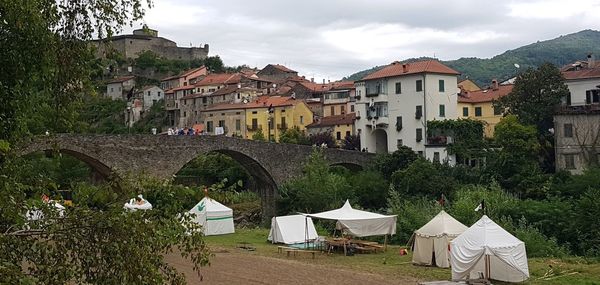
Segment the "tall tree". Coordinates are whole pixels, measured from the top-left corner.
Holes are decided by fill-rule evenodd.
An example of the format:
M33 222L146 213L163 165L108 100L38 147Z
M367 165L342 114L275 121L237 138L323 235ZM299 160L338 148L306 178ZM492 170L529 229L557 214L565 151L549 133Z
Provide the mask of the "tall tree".
M536 126L538 133L538 140L540 143L540 152L542 167L548 171L552 171L554 167L553 135L551 131L553 127L553 116L555 107L565 98L569 95L568 87L564 84L564 79L557 67L549 63L545 63L536 69L530 68L518 75L512 92L505 96L494 102L494 107L506 110L507 114L515 114L523 124Z

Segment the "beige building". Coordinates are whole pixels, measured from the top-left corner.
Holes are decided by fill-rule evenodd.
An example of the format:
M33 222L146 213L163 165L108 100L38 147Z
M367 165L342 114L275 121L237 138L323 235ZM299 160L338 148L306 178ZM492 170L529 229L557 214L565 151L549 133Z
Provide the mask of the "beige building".
M499 85L497 81L493 80L491 85L488 89L473 91L467 91L462 89L458 97L457 112L459 118L466 118L479 120L485 123L484 130L485 136L489 138L493 137L495 127L500 121L503 116L502 110L493 107L493 101L505 96L509 94L513 89L513 85Z
M204 111L204 123L203 121L204 131L212 135L218 134L216 129L219 127L223 128L223 135L239 137L244 137L246 133L245 110L237 104L221 104L212 107Z

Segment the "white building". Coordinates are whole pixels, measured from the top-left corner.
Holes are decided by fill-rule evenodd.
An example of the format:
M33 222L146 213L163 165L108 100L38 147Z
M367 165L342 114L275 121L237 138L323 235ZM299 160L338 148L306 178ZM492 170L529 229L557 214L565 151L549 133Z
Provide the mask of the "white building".
M163 89L162 89L157 86L145 86L137 95L138 98L142 99L143 104L143 108L144 110L148 110L157 102L165 99L165 95Z
M107 83L107 91L106 96L114 100L119 99L123 100L127 100L128 92L134 88L135 84L135 76L125 76L127 77L122 77L111 80Z
M574 174L580 174L590 166L600 165L600 62L595 61L593 55L589 55L587 61L579 61L564 67L561 70L570 93L559 107L554 115L555 147L555 165L557 170L566 170Z
M457 77L459 73L435 60L428 60L419 62L405 63L395 62L371 74L356 82L356 100L357 119L355 125L361 140L361 147L366 149L370 152L394 152L398 146L405 145L432 161L446 161L451 164L455 164L455 158L447 154L445 144L450 139L445 137L427 140L427 121L436 120L457 119Z

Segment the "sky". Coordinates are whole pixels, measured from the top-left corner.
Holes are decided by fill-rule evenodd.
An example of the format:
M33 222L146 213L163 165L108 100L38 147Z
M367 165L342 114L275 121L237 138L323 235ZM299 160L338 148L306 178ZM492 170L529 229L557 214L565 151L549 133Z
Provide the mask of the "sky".
M345 0L297 1L275 0L153 0L153 8L147 11L144 21L136 24L135 29L144 24L159 31L159 35L172 40L182 47L198 46L208 43L210 47L209 55L219 55L227 66L246 65L261 68L270 63L284 64L309 78L335 80L367 68L413 57L428 56L446 60L468 57L488 58L523 45L552 38L586 29L600 30L600 0L499 0L495 1L481 0L418 0L371 0L365 1Z

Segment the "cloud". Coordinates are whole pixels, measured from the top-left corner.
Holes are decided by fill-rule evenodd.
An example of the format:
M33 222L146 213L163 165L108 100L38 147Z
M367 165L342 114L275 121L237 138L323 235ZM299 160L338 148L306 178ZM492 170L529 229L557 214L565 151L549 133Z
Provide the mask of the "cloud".
M599 29L600 1L521 0L517 1L464 0L448 1L427 0L413 1L380 0L360 1L356 0L300 1L265 0L259 1L235 0L182 0L155 0L155 7L148 12L144 22L153 28L158 29L161 36L174 40L181 46L210 44L210 55L219 55L227 65L247 65L261 67L269 63L285 64L308 77L322 78L334 80L366 68L412 57L435 55L441 59L454 59L462 57L490 57L516 47L540 40L544 40L585 29Z

